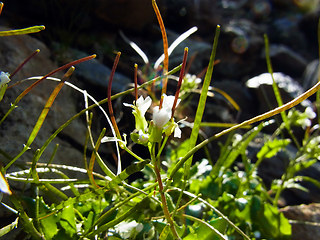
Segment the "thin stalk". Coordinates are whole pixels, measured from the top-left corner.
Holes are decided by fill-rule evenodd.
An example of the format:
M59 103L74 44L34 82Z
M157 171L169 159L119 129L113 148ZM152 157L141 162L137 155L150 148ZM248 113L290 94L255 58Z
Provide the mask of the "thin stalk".
M88 171L88 176L92 185L99 188L99 187L96 183L94 179L93 172L94 165L96 156L96 154L94 153L98 152L99 146L100 148L101 141L106 131L105 127L101 132L95 146L92 142L92 148L93 146L94 150L92 153L89 164Z
M45 29L45 26L41 25L39 26L34 26L21 29L12 30L4 31L0 31L0 37L5 36L22 35L26 34L35 33L39 32Z
M164 24L158 7L155 0L152 0L152 5L154 10L157 17L158 22L160 27L161 32L163 41L163 47L164 53L163 68L164 74L167 74L168 70L169 63L168 44L167 36ZM166 93L167 87L167 81L168 81L167 77L164 77L162 83L163 83L162 87L162 91L161 96ZM163 100L163 97L161 97L160 102L159 109L161 109Z
M184 53L182 65L180 72L177 88L175 95L174 104L173 102L172 111L171 119L173 119L175 110L179 96L180 91L182 83L184 76L185 70L188 54L188 48L185 48L184 51Z
M229 220L227 216L226 216L216 208L210 204L210 203L198 196L189 192L185 191L182 192L184 193L184 194L193 198L199 197L196 199L203 203L210 208L218 215L222 218L236 230L244 239L249 240L251 239L237 226L231 221ZM179 191L183 191L182 190L178 188L173 188L173 190Z
M24 231L31 235L32 239L39 240L44 240L44 238L38 231L35 227L33 223L31 218L27 215L23 208L23 207L20 202L20 201L15 194L10 195L10 199L13 204L18 211L19 213L20 219L23 224L23 227Z
M162 207L164 214L166 219L169 224L171 231L174 237L174 239L181 239L176 230L173 220L170 215L170 213L168 209L167 201L166 197L164 193L164 189L163 184L161 177L160 170L157 163L156 163L154 167L154 169L159 187L159 192L161 197Z
M215 59L218 42L218 40L220 33L220 26L218 25L216 29L213 45L207 71L205 77L197 109L193 127L191 132L189 149L191 149L195 146L197 141L200 128L200 125L204 111L206 103L207 95L209 88L211 82ZM184 169L184 177L185 181L188 181L190 174L190 170L192 162L192 158L193 156L192 154L186 163Z
M320 92L317 92L316 97L316 106L317 110L318 124L320 124ZM318 46L319 46L318 50L319 64L318 66L320 66L320 19L319 17L318 25L318 29L317 33L318 37ZM318 83L320 80L320 71L318 71Z
M15 74L29 61L30 61L30 59L34 57L34 56L40 52L40 50L38 49L36 50L21 63L16 69L17 70L12 71L14 72L10 74L10 78L12 79ZM12 87L11 85L10 87Z
M134 89L135 95L134 93L135 97L135 103L137 102L138 98L138 87L137 78L138 66L136 63L134 66Z
M170 215L170 213L168 209L167 201L166 197L164 193L165 193L161 176L160 169L160 155L157 155L157 158L155 153L156 151L156 143L152 143L152 144L149 148L151 158L154 166L154 170L158 184L159 188L159 192L161 197L162 207L164 214L165 218L167 221L170 227L172 233L175 239L180 239L180 238L176 230L173 220Z
M273 76L273 70L270 57L269 45L269 41L267 36L265 33L264 37L265 43L266 59L268 71L270 73L272 80L273 83L272 84L273 90L279 107L283 105L283 103L278 86L277 85ZM285 124L285 128L286 128L289 134L297 147L300 148L300 145L293 133L288 123L288 119L286 114L284 110L283 112L280 113L282 119Z
M165 136L165 137L159 149L157 154L156 159L159 159L162 152L166 144L169 137L170 136Z
M121 140L121 135L116 122L115 118L111 101L111 97L112 83L116 68L118 64L120 58L121 52L118 52L114 61L114 62L111 73L109 78L108 87L107 97L108 99L108 106L110 117L110 118L112 122L113 127L114 127L117 138ZM121 144L120 145L121 147Z
M94 113L90 112L90 115L87 120L87 130L84 143L83 157L84 165L85 169L88 170L87 153L88 149L89 139L91 139L91 128L92 124L93 114ZM86 113L88 113L87 111Z

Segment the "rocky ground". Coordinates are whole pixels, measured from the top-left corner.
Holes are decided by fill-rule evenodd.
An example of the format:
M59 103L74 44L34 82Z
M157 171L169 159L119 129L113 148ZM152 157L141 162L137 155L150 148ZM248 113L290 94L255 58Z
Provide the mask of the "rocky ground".
M262 83L263 75L267 70L265 59L264 34L268 34L270 45L270 54L277 81L281 83L281 92L285 102L290 100L315 84L318 72L318 54L317 25L320 13L318 1L268 0L193 0L163 0L158 2L167 29L169 42L173 41L177 36L192 27L197 26L198 30L178 47L170 56L170 67L174 67L181 63L184 46L189 47L189 56L195 58L188 71L192 74L200 74L208 63L215 30L217 23L221 26L217 57L220 61L215 67L212 84L230 95L241 108L241 114L237 113L219 94L209 100L206 120L214 121L233 122L244 120L275 107L272 89L268 84ZM162 45L161 36L150 0L131 1L127 0L102 1L51 0L41 1L31 0L23 4L17 0L6 1L0 20L0 25L3 29L25 27L33 25L46 25L46 31L28 36L10 37L0 38L0 67L2 71L11 72L30 54L38 48L42 51L16 75L13 82L32 76L42 75L67 62L94 53L98 54L96 60L78 66L72 81L78 86L85 89L98 100L106 97L107 82L114 56L114 51L121 51L122 55L114 82L113 91L119 92L127 88L132 81L134 63L138 63L141 68L144 64L142 60L123 39L119 33L120 29L130 39L140 46L152 62L162 54ZM39 86L29 94L0 129L0 144L10 156L15 156L25 142L53 86L50 82ZM66 87L57 99L32 149L37 148L63 123L83 107L83 96ZM60 144L60 150L55 158L61 163L75 165L82 165L82 146L85 136L85 120L81 118L73 123L58 136L56 143ZM316 203L311 205L303 205L293 208L292 213L286 213L289 218L314 222L318 221L319 215L320 190L313 187L311 193L293 192L286 193L285 203L290 205ZM280 176L283 171L279 157L265 163L260 173L267 181ZM16 95L24 89L27 82L8 90L7 95L1 103L0 114L4 114ZM312 176L319 176L319 165L315 164L308 172ZM103 118L97 114L97 130L106 125ZM312 207L311 216L305 218L298 218L301 213ZM102 154L108 157L111 148L101 148ZM20 159L24 161L30 159L31 152ZM50 146L45 160L53 150L54 146ZM319 226L309 225L318 233ZM313 99L306 103L311 106ZM207 135L212 134L212 130L208 130ZM286 208L284 212L290 212L290 208Z

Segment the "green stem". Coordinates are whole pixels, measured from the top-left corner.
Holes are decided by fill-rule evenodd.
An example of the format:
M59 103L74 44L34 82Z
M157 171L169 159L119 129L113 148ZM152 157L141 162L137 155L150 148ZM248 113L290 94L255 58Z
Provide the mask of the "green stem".
M12 202L17 210L18 210L21 221L22 219L23 227L24 231L31 235L32 239L39 240L43 240L44 238L38 231L33 224L31 219L26 213L23 208L23 207L20 202L17 198L15 194L12 194L10 197L11 202Z
M164 193L164 189L163 184L161 177L160 170L158 167L158 165L156 162L154 169L157 179L159 187L159 191L161 196L162 208L166 219L169 224L171 231L174 237L174 239L181 239L178 234L175 227L173 220L170 215L168 208L166 197Z

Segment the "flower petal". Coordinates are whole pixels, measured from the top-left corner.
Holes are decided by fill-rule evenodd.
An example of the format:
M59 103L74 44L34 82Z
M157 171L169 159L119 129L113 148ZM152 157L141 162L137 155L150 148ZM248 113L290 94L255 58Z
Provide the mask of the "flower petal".
M174 137L181 138L181 134L182 132L177 123L176 126L174 130Z
M157 106L153 108L153 119L154 123L157 127L161 128L170 120L171 116L171 111L167 111L169 110L165 108L164 107L159 110L159 107Z
M142 116L144 116L146 112L149 108L151 106L152 100L148 95L145 100L143 97L144 96L140 96L136 103L136 105L140 112Z
M163 96L163 106L162 104L163 108L164 108L171 112L175 98L175 96L170 95L168 97L165 93ZM178 99L176 106L178 106L179 102L180 104L181 99Z
M123 103L124 106L134 108L134 105L126 103Z

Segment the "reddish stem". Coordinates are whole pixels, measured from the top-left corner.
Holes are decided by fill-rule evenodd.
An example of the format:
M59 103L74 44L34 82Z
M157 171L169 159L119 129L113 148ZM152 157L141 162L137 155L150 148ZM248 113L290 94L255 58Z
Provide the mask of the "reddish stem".
M164 64L164 69L163 73L167 75L169 63L168 44L168 42L165 28L160 12L155 0L153 0L152 3L153 8L157 17L158 22L160 27L161 32L163 41L164 55L163 66ZM167 77L164 77L162 81L163 85L162 86L162 91L161 95L165 94L167 89ZM163 108L162 107L163 98L162 96L160 100L159 109Z
M180 72L179 79L175 96L174 102L172 108L172 113L171 118L175 117L174 116L174 114L177 103L179 96L180 90L182 83L183 78L184 76L185 68L187 60L188 52L188 48L185 48L184 53L182 65Z
M138 98L138 88L137 84L138 86L137 79L138 66L136 63L134 66L134 87L135 99L135 103L137 102Z
M30 62L30 59L34 57L34 56L40 52L40 50L38 49L36 50L21 63L16 69L17 70L12 71L14 72L10 74L10 78L11 78L28 62L29 60Z
M89 56L73 61L58 68L52 71L35 82L21 93L17 98L15 102L16 105L28 92L29 92L37 85L45 79L50 76L51 76L57 72L58 72L65 69L69 68L72 66L88 60L95 58L96 56L94 53L93 55Z
M118 139L121 139L120 131L119 131L115 118L111 101L111 97L112 83L116 68L118 64L120 58L121 52L118 52L114 61L114 62L111 73L109 78L108 87L107 97L108 99L108 107L111 121L113 126L115 130L116 135Z

